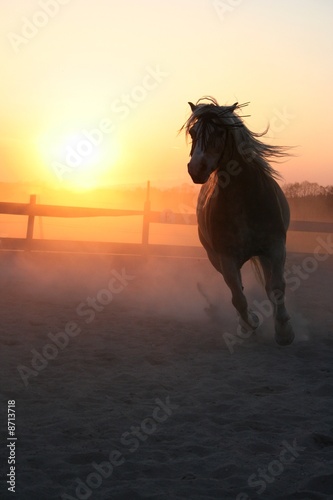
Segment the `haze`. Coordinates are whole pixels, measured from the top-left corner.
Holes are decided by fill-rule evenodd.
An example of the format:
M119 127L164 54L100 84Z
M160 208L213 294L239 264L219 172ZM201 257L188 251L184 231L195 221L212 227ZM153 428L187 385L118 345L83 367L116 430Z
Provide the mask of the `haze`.
M333 66L332 58L333 38L331 26L333 3L329 1L287 0L216 1L200 0L121 2L112 1L80 2L76 0L0 0L0 16L2 73L0 95L2 118L0 126L0 145L1 157L0 182L25 182L77 191L116 185L145 185L147 178L158 187L178 185L189 181L186 167L189 149L184 136L176 134L190 112L187 103L208 94L216 97L221 104L249 101L246 124L255 131L261 131L270 123L268 138L272 143L297 146L291 159L278 167L287 182L306 179L325 185L332 184L330 141L333 130L330 106Z

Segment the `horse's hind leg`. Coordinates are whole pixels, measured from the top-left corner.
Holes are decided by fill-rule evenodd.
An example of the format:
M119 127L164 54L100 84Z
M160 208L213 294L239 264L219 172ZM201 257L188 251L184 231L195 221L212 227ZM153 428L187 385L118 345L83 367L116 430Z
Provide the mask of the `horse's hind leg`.
M247 300L243 292L240 269L234 259L224 256L220 256L219 263L220 271L222 274L226 283L230 289L232 294L232 303L236 309L240 317L240 325L244 333L246 332L253 331L258 327L260 322L258 316L248 308Z
M274 310L275 332L275 340L280 345L288 345L292 343L295 336L290 321L290 317L285 306L285 282L283 274L284 274L285 254L285 247L281 245L280 249L275 248L271 255L259 258L264 272L266 285L265 286L268 297L272 303Z

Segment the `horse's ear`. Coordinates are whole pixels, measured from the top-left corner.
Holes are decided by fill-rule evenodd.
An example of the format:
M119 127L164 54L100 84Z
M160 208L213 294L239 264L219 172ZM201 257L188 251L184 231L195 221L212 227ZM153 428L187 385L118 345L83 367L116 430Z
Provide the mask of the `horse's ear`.
M238 104L238 102L237 102L233 104L232 107L232 112L237 108Z
M192 102L188 102L188 103L190 107L192 112L194 112L196 108L196 107Z

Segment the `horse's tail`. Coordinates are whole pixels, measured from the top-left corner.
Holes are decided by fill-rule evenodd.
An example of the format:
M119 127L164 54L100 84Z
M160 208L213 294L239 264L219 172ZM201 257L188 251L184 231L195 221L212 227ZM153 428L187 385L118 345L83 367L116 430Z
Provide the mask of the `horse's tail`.
M259 283L264 287L265 287L265 280L262 268L259 260L258 257L253 257L249 260L251 260L251 265L256 278Z

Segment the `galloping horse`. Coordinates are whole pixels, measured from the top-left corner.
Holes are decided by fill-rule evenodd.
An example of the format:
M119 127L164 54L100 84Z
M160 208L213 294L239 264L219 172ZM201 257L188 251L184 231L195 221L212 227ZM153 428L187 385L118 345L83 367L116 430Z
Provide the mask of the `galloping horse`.
M261 274L257 259L259 259L264 276L265 289L273 306L275 326L275 340L280 345L290 345L295 337L284 302L285 291L284 268L286 253L286 233L289 225L290 215L288 203L281 189L275 180L280 174L268 164L268 160L287 156L286 148L263 143L259 139L267 130L261 134L252 132L246 127L237 111L249 103L221 107L213 97L200 98L196 105L189 103L192 113L182 128L192 137L191 159L188 164L188 171L194 183L202 184L197 205L198 230L200 239L212 264L222 275L232 294L232 302L238 313L242 332L253 331L259 326L259 318L249 307L243 290L240 270L243 264L251 259L256 267L257 273Z

